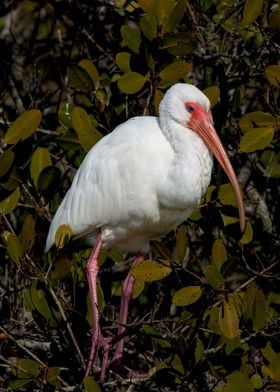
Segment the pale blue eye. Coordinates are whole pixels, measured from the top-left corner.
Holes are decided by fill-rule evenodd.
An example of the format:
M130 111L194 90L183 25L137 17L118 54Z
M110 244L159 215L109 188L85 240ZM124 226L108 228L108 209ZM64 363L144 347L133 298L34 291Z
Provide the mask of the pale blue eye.
M189 113L195 112L194 111L195 109L191 106L189 104L186 108Z

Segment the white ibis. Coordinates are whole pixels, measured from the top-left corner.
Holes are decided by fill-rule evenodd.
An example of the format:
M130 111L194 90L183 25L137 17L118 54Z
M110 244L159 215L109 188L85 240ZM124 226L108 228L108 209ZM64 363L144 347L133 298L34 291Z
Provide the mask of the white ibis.
M213 126L209 99L194 85L180 83L173 86L167 91L160 105L160 117L147 116L135 117L118 126L115 130L96 144L88 153L75 176L72 184L56 213L50 227L46 244L46 252L54 244L56 232L60 225L66 224L71 226L74 240L82 238L87 243L94 247L87 264L87 273L93 317L92 344L86 375L91 371L97 349L103 347L104 353L101 374L103 379L108 363L108 342L102 335L99 324L96 283L98 271L98 257L101 249L116 248L136 255L134 265L142 260L149 249L149 241L162 237L188 218L200 201L210 182L213 162L212 152L230 179L238 206L241 230L245 227L245 213L239 185L229 159ZM129 273L123 285L118 335L123 335L128 314L128 306L133 290L134 278ZM113 361L120 362L123 352L123 339L119 339Z

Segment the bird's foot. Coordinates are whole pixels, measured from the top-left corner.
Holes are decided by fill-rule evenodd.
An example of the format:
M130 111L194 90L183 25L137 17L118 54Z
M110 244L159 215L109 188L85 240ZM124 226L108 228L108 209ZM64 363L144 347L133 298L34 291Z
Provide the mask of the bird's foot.
M85 376L88 376L92 370L96 354L98 349L102 349L103 353L103 355L101 367L100 379L103 380L105 376L106 369L107 369L109 365L109 361L108 357L109 353L109 348L110 348L109 344L112 339L111 337L105 339L103 335L102 335L100 329L98 335L97 340L95 336L94 337L92 344L90 357L88 363L86 371Z
M101 345L103 349L103 354L101 368L100 377L100 381L103 382L105 377L106 371L108 368L110 364L109 357L108 359L109 353L109 348L110 348L109 344L112 339L111 337L104 338L102 335L102 340Z

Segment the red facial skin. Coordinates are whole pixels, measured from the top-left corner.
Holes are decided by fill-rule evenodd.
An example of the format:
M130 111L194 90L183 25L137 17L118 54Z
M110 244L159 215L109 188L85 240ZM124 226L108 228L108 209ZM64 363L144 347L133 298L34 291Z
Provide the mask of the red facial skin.
M243 201L241 191L236 176L226 152L214 127L212 117L211 110L206 110L197 103L193 102L186 102L185 107L188 112L191 116L191 118L187 125L191 129L198 134L205 144L214 155L220 164L227 175L232 185L235 196L237 203L239 214L240 225L241 231L244 231L245 225L245 214Z

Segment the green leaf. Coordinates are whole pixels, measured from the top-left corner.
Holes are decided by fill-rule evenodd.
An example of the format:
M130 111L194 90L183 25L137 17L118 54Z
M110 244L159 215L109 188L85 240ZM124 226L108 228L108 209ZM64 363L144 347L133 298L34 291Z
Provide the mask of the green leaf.
M140 26L143 33L146 38L151 41L155 38L157 37L158 30L157 27L157 19L155 13L152 11L142 16L142 17L140 20Z
M168 65L161 71L159 75L162 80L168 82L176 82L181 79L185 77L190 71L192 67L192 65L191 64L184 61L176 61Z
M245 90L244 86L240 86L235 88L233 97L232 110L235 112L239 110L240 106L245 95Z
M35 377L39 375L41 366L39 363L33 360L29 359L21 359L18 361L18 365L28 373L28 376L26 373L22 373L22 375L28 378L31 376L33 376Z
M227 216L223 214L221 214L224 226L226 227L226 226L237 223L238 221L239 223L239 218L235 217Z
M121 52L116 55L116 63L117 65L123 73L126 73L131 71L130 64L131 54L126 52Z
M8 214L12 212L16 207L19 199L20 197L20 190L18 186L7 198L0 202L0 212L4 214Z
M239 122L239 126L241 129L243 133L250 131L254 128L259 127L272 127L276 126L277 122L277 118L274 117L274 116L267 112L258 111L254 111L246 114L242 116Z
M134 26L128 25L123 25L121 28L121 34L125 45L126 45L134 52L139 54L139 50L141 42L141 33L137 25L132 25Z
M219 314L220 310L218 307L214 306L213 305L206 313L206 315L208 319L208 328L215 333L219 335L221 335L222 334L221 329L219 323Z
M78 65L86 71L90 76L93 82L95 87L97 87L100 79L99 73L96 67L91 60L85 59L81 59L83 60L79 61Z
M169 53L175 56L183 56L187 54L191 54L196 48L197 46L197 42L193 36L191 34L187 33L179 32L181 33L177 33L166 35L164 38L161 43L160 49L167 49Z
M140 280L135 280L133 290L132 298L134 299L136 298L141 294L145 287L145 282Z
M149 13L154 12L157 22L158 27L159 25L159 30L162 36L168 32L172 31L177 25L180 21L183 16L186 5L184 1L182 0L177 1L173 0L164 0L166 1L159 0L154 0L148 7L146 3L145 5L146 11L147 9Z
M195 349L195 353L194 351L195 357L195 361L196 365L199 361L201 361L204 355L204 347L203 342L199 339L197 339Z
M228 355L232 354L233 351L240 348L242 344L241 343L240 336L238 336L233 339L224 339L225 343L224 350L226 355Z
M70 225L66 224L63 224L59 226L55 234L55 246L59 249L63 248L70 240L72 235L72 230Z
M165 28L167 24L172 11L174 8L175 4L175 0L167 0L163 1L159 0L155 0L151 3L153 3L153 9L156 15L157 19L158 26L162 27L161 28L162 34L166 33L165 32Z
M274 128L272 127L261 127L259 128L255 128L250 131L245 133L242 137L240 143L240 150L245 153L252 152L265 149L271 142L273 138L274 134Z
M161 336L158 330L151 326L152 325L147 324L143 324L141 328L144 332L146 334L152 336Z
M8 172L12 165L14 160L14 155L15 155L13 151L7 150L0 155L0 178L2 177Z
M127 72L119 78L117 83L120 90L122 92L126 94L132 94L136 93L142 89L147 80L144 76L136 72Z
M216 267L219 271L221 267L227 259L228 258L226 249L222 239L216 239L213 244L212 247L212 262L215 267Z
M98 109L103 112L106 105L107 106L110 104L111 92L108 88L108 87L104 89L98 89L95 94L96 102L97 100ZM94 119L94 126L98 125L98 121L91 116L91 119Z
M29 214L25 217L22 229L19 235L19 239L21 243L23 251L23 253L28 252L32 249L35 239L35 222L33 218L33 217Z
M245 44L247 44L247 47L250 47L255 49L259 49L262 45L264 41L264 37L262 32L256 24L251 24L249 28L246 25L243 29L241 28L239 29L239 33L244 40Z
M164 95L164 93L160 90L156 89L154 95L154 106L156 114L159 115L159 106L162 99Z
M206 195L205 197L206 203L211 203L212 201L212 199L213 191L216 190L216 186L212 185L210 185L207 189Z
M270 13L269 20L269 24L272 29L279 32L280 30L280 9L279 5Z
M156 373L159 373L164 369L168 367L166 363L164 362L162 362L153 367L149 369L148 373L147 374L148 378L157 377L159 377L160 376Z
M61 176L60 171L57 167L53 166L47 166L47 167L43 169L40 173L37 185L39 191L44 192L51 192L59 185Z
M56 280L60 280L67 276L73 266L73 260L62 258L64 259L59 259L55 260L54 264L54 268L50 275L52 279Z
M71 114L75 106L72 102L65 102L67 103L63 103L59 106L59 110L58 115L60 121L65 127L69 128L73 127L72 126Z
M232 187L231 183L228 183L220 185L218 194L218 198L221 204L224 205L236 206L237 205L234 193Z
M247 321L249 318L252 322L252 326L255 331L261 330L266 324L267 318L267 301L262 290L254 283L247 286L243 299L244 309L244 317Z
M267 376L274 382L279 383L280 381L280 365L279 367L280 360L280 356L279 352L277 355L275 352L275 357L271 360L270 361L269 365L263 365L261 368L263 374Z
M260 375L256 373L250 378L251 383L253 384L254 388L259 390L263 388L263 381Z
M171 347L171 343L166 339L164 339L162 338L160 333L156 329L149 325L145 324L142 327L142 331L147 335L151 337L152 341L161 346L162 347Z
M35 151L32 156L30 167L30 171L31 177L37 189L39 176L42 170L48 166L52 166L52 162L48 150L45 148L38 147Z
M7 252L12 261L13 261L19 266L20 262L20 258L21 259L23 255L23 251L21 243L18 237L14 234L8 231L4 231L3 236L3 237Z
M146 12L149 12L153 10L154 6L154 0L138 0L137 2L142 9Z
M83 384L86 392L101 392L101 390L97 383L94 380L91 376L88 376L83 379Z
M272 177L279 178L280 176L280 154L275 152L271 150L267 150L262 153L262 154L260 158L260 161L265 167L266 172L268 177Z
M265 75L270 84L273 86L280 88L280 65L270 65L265 68Z
M19 389L20 389L24 386L26 386L33 381L33 379L27 378L23 378L21 379L9 380L8 383L9 386L12 391ZM29 390L27 389L26 389L24 390ZM22 371L21 373L23 373Z
M67 73L69 81L69 86L74 88L82 92L86 93L94 91L95 87L92 78L87 71L80 66L76 65L77 64L73 64L67 67Z
M202 217L201 210L198 206L193 212L190 217L189 219L195 221L199 221Z
M49 307L49 305L45 297L45 292L41 289L37 289L37 282L38 281L34 280L31 285L30 296L31 294L31 300L36 310L48 320L52 320L53 316L53 315Z
M268 296L267 305L267 313L270 320L275 319L279 317L279 312L276 310L279 309L279 306L275 307L275 305L280 305L280 293L274 292L270 292Z
M234 297L230 296L229 295L228 300L224 300L222 304L220 305L219 314L219 325L224 336L229 339L233 339L238 336L240 335L239 326L239 320L235 302Z
M169 6L168 7L166 11L167 16L165 19L165 23L163 23L162 30L162 34L166 34L168 32L172 32L177 26L180 22L184 14L186 8L186 4L185 0L171 1L169 0ZM166 0L163 2L159 0L158 2L161 4L161 9L163 4L167 4L168 2Z
M24 140L31 136L37 129L40 123L42 118L42 114L40 110L36 109L31 109L22 113L12 124L9 128L4 138L4 142L8 144L17 144L20 140Z
M23 291L23 296L24 304L29 311L31 312L35 309L34 305L32 301L31 294L31 290L29 288L25 288Z
M185 371L182 361L179 355L175 353L175 354L170 357L171 358L171 362L170 364L172 368L182 375L184 375Z
M92 125L90 117L84 109L78 106L73 109L71 117L73 127L77 134L79 141L81 145L85 151L89 151L92 146L98 142L102 137L99 131L96 130Z
M38 376L41 370L41 365L39 364L35 361L30 359L21 359L17 358L16 363L20 369L15 369L14 372L17 379L9 381L9 385L12 390L20 389L24 386L26 386ZM26 390L29 388L25 389Z
M251 242L253 238L253 229L251 224L248 220L246 223L245 230L239 242L244 245L247 244Z
M159 280L164 278L169 275L172 271L171 267L170 266L170 262L167 260L158 260L160 261L152 260L144 260L132 267L131 272L131 273L135 279L140 280L146 282L150 282Z
M61 371L62 370L58 367L49 367L47 371L46 377L46 381L53 385L56 385L57 380L58 382L58 377Z
M246 1L243 12L243 17L241 23L243 25L249 25L253 23L261 14L263 9L263 4L264 0L246 0Z
M186 306L191 304L195 302L200 298L202 294L201 287L199 286L188 286L181 289L176 292L175 293L172 298L172 303L177 306Z
M236 370L228 376L227 376L226 380L227 382L225 387L223 387L222 391L225 392L239 392L243 391L250 392L254 392L254 387L252 383L248 377L243 373L239 371Z
M211 105L211 108L216 105L219 101L220 97L220 90L218 86L210 86L203 91L206 96L207 96L210 101Z
M210 284L215 290L219 291L224 290L224 279L218 268L214 265L207 265L205 268L204 273L208 284Z

